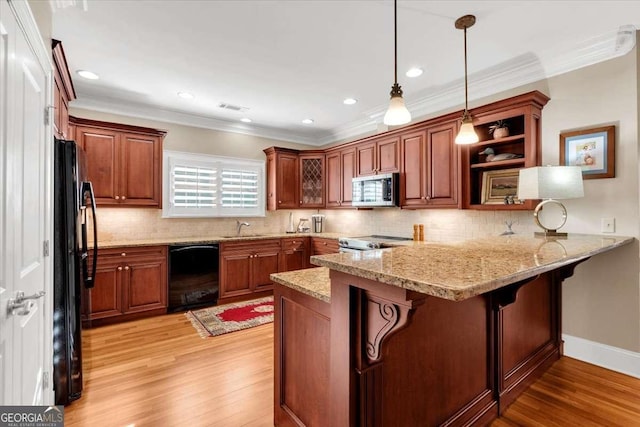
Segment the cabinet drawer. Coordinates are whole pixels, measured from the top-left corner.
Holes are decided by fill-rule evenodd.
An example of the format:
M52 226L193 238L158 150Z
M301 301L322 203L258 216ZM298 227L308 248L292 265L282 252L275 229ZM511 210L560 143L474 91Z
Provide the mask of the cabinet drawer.
M141 257L148 258L166 258L167 254L167 246L142 246L138 247L122 247L98 249L99 261L100 263L107 262L123 262L132 258L137 258Z
M223 253L239 251L244 252L256 252L273 249L280 249L281 243L280 239L267 239L263 240L252 240L229 242L224 242L220 243L220 252Z
M309 241L309 237L298 237L294 238L284 238L281 240L282 244L282 249L286 251L289 250L299 250L304 249L308 247Z
M311 249L312 255L321 255L337 253L339 252L339 245L337 239L330 239L326 238L312 237L311 240Z

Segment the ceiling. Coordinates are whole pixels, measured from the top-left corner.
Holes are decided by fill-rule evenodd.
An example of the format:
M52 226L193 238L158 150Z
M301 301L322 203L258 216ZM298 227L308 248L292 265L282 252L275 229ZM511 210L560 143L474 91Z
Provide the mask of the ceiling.
M379 130L393 83L393 4L392 0L202 1L132 1L86 0L64 8L54 7L57 1L51 1L53 10L53 37L62 40L78 97L72 106L311 144L321 145ZM466 14L476 15L477 23L467 31L470 105L472 100L625 54L635 45L634 27L640 29L640 1L435 1L399 0L398 5L398 77L408 107L414 118L464 105L463 32L454 28L455 19ZM81 68L99 74L100 80L85 80L74 73ZM415 66L425 69L421 77L407 78L404 72ZM219 108L220 102L247 108L244 112ZM191 92L196 98L188 100L177 96L179 91ZM347 96L359 100L354 106L342 104ZM314 119L314 124L302 124L304 118ZM243 117L251 118L251 124L239 121Z

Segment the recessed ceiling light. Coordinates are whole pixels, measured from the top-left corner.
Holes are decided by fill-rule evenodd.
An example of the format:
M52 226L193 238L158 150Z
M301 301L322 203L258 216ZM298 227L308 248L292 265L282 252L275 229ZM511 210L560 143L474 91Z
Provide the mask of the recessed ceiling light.
M76 73L80 76L86 79L95 80L99 79L99 76L96 74L90 71L86 70L77 70Z
M406 76L411 78L416 77L417 77L423 74L423 69L422 69L418 67L415 67L410 69L406 72Z
M251 123L253 121L249 118L246 117L244 118L239 119L243 122L247 123Z
M178 96L184 99L194 99L194 95L188 92L181 91L177 93Z
M314 120L309 118L305 119L304 120L303 118L302 123L307 124L313 124L314 122Z
M343 100L343 103L346 105L353 105L357 103L357 99L353 98L347 98Z

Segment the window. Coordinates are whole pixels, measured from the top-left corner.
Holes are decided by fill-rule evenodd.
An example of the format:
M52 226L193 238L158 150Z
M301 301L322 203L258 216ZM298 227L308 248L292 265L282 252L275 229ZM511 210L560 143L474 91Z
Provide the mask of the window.
M179 152L164 150L163 201L163 217L216 217L239 216L265 216L264 190L265 186L265 162L208 155Z

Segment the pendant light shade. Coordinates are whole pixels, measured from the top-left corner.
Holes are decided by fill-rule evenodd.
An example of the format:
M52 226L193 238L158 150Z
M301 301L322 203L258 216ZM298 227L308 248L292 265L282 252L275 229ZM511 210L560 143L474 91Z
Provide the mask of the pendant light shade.
M474 129L471 116L468 111L468 104L467 59L467 29L475 24L476 19L474 15L466 15L456 20L455 25L456 29L464 29L464 58L465 70L464 74L465 78L464 82L465 90L465 109L463 113L460 130L455 139L455 144L472 144L478 142L479 138Z
M401 125L410 122L411 118L411 114L406 107L402 95L403 93L401 87L397 81L397 0L394 0L394 83L392 87L390 95L391 97L389 107L382 122L387 125Z

